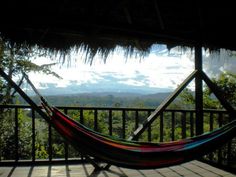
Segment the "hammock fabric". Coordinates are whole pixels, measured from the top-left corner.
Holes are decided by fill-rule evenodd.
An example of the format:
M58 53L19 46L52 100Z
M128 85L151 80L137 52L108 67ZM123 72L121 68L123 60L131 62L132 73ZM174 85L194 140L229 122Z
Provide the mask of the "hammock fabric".
M48 115L41 111L41 110L7 75L0 69L0 75L2 76L19 92L22 97L26 99L28 103L32 105L44 119L50 123L64 138L76 148L87 155L103 161L113 165L130 168L139 169L149 169L168 166L175 165L192 160L213 151L235 137L236 129L236 119L220 128L202 135L178 141L175 141L167 143L147 143L117 139L113 137L103 135L88 128L78 122L75 121L54 107L49 106L45 100L26 76L25 77L41 100L43 106L48 113Z
M236 130L236 122L235 120L228 124L211 132L206 133L202 135L182 140L165 143L150 143L124 140L104 135L94 131L75 121L57 109L51 106L50 110L52 114L50 115L51 123L58 132L79 150L94 158L110 164L122 167L137 169L150 169L180 164L194 159L213 151L234 137Z

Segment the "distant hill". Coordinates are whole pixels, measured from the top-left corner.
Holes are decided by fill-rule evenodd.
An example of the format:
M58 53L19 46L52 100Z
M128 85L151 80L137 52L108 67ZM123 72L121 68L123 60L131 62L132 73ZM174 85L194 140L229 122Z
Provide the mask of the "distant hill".
M62 95L57 95L45 96L45 97L52 105L61 106L96 106L107 107L111 106L122 107L148 107L153 108L158 106L170 93L163 93L149 94L145 95L136 93L126 92L120 92L122 93L114 92L96 92L98 93L93 92L93 93L70 94ZM30 97L39 104L39 101L38 97L34 96ZM23 99L19 99L21 103L26 104L26 103Z
M42 83L40 83L40 88L37 89L44 95L63 95L67 94L69 95L73 94L88 93L97 93L95 94L101 93L101 94L105 93L105 94L110 92L113 95L117 94L115 93L121 94L125 93L134 94L151 94L163 92L170 92L174 89L167 88L149 87L149 82L145 76L138 74L137 75L135 79L142 82L142 84L140 85L135 85L126 83L126 81L130 78L117 78L114 76L110 75L105 75L99 76L99 77L103 78L98 81L100 82L90 82L88 81L84 83L79 83L75 81L71 81L66 85L60 87L55 83L50 83L50 81ZM28 95L34 95L34 91L27 90Z
M117 83L113 85L109 85L105 83L101 84L102 83L96 83L82 84L79 86L75 84L71 84L66 87L58 87L54 84L50 83L44 84L45 88L43 89L37 89L44 95L64 95L69 94L67 95L76 94L82 94L80 93L89 94L94 93L102 95L109 93L111 93L115 96L116 94L120 95L121 94L142 94L140 95L153 94L163 92L171 92L172 90L173 89L163 88L159 88L140 86L135 86ZM27 91L29 95L34 95L34 92L29 90Z
M171 94L171 92L162 92L164 93L159 93L153 94L143 95L142 97L146 99L150 99L155 98L156 99L163 100Z

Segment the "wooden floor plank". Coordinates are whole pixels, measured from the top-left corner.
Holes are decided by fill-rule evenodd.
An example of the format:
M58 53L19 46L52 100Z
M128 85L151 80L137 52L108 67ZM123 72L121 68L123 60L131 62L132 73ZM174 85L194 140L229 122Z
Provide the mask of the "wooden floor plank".
M71 165L63 165L41 166L29 166L7 167L0 167L0 177L181 177L179 176L189 177L234 177L235 175L220 169L218 169L207 164L197 161L193 161L177 166L173 166L166 168L155 169L147 170L136 170L124 168L113 166L107 171L94 171L93 166L89 164Z

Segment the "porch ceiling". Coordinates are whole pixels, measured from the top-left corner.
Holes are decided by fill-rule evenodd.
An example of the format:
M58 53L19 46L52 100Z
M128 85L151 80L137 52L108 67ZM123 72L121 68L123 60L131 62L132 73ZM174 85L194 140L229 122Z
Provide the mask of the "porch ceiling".
M205 47L212 49L216 49L223 48L232 50L236 50L236 46L235 42L236 38L235 32L236 28L234 23L236 18L236 14L235 7L232 2L219 2L215 1L211 4L200 1L190 1L184 0L180 1L162 0L62 0L35 0L31 1L27 0L9 0L7 1L1 1L0 6L4 9L0 11L1 20L0 25L0 34L4 39L19 44L26 44L32 46L37 45L42 48L53 50L66 51L72 47L76 46L78 47L82 46L90 52L95 52L99 51L103 53L109 52L119 45L129 50L137 49L139 51L148 53L151 45L158 43L166 44L170 47L175 46L188 46L192 47L196 44L200 44Z

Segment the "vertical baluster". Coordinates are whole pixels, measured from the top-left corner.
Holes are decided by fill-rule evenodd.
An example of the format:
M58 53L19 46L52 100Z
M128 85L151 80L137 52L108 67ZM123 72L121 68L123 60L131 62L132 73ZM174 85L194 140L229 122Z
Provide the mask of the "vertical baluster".
M137 109L135 112L135 130L138 128L139 124L139 113Z
M181 124L182 130L181 135L182 133L182 139L185 139L186 137L186 112L182 112L181 115Z
M223 123L223 115L220 111L220 113L218 113L218 121L219 127L221 127ZM218 151L218 163L221 164L222 164L222 148L219 148Z
M174 141L175 139L175 113L173 110L171 113L171 140Z
M113 129L112 124L112 109L109 109L109 135L112 136Z
M122 138L125 139L126 135L125 131L126 121L126 113L124 109L122 111Z
M32 153L31 151L32 156L32 160L34 163L35 159L35 150L36 152L35 147L35 141L36 137L34 136L36 136L35 131L35 110L33 109L31 109L32 113Z
M232 150L232 140L230 140L228 144L227 142L227 165L230 166L231 162L232 158L231 160Z
M223 115L220 111L218 114L218 121L219 127L222 127L223 121Z
M209 131L213 131L214 127L214 123L213 116L214 115L213 112L210 112L210 127Z
M230 168L231 164L230 166L232 159L232 148L233 144L232 143L232 139L228 142L227 147L227 163L226 161L228 167L229 166ZM228 118L228 121L231 122L232 121L232 117L228 115L227 114ZM227 115L225 114L224 114L225 116Z
M152 136L151 131L152 133L151 125L149 125L148 128L148 141L151 142L152 138ZM148 114L147 118L151 113L150 109L147 114Z
M68 161L68 142L66 141L64 141L64 145L65 157L65 161ZM64 112L67 116L68 112L68 109L66 108L64 108Z
M98 112L96 108L94 111L94 130L97 131L98 131Z
M210 112L210 124L209 131L213 131L214 127L214 123L213 116L214 116L213 112ZM212 151L209 155L209 158L211 162L213 159L213 153Z
M135 126L134 124L135 128L134 126L135 130L139 127L139 113L137 109L135 112ZM137 141L139 138L138 136Z
M163 121L163 111L160 115L160 142L163 142L163 138L164 140L163 135L164 124Z
M83 124L84 124L84 118L83 109L81 107L80 112L80 123Z
M2 157L2 154L3 152L2 152L2 143L4 143L2 142L2 138L0 137L0 163L1 162L3 157ZM3 119L3 118L1 114L3 113L4 108L1 107L1 105L0 105L0 119ZM2 125L0 125L0 129ZM0 164L1 164L1 163Z
M52 159L52 127L51 123L49 123L48 128L48 144L49 142L48 146L50 146L48 148L49 156L49 160L51 163Z
M19 131L18 116L18 109L16 106L15 111L15 131L14 129L15 133L15 160L18 161L19 159Z
M194 131L195 133L194 128L194 112L190 112L190 136L193 137L194 135Z
M84 115L83 108L81 108L80 111L80 123L83 124L84 124ZM84 160L84 156L80 153L81 160L83 161Z

